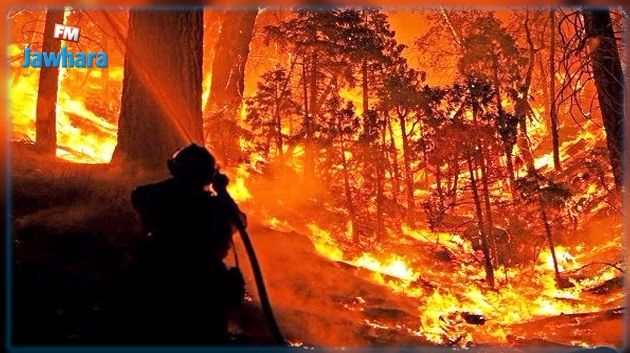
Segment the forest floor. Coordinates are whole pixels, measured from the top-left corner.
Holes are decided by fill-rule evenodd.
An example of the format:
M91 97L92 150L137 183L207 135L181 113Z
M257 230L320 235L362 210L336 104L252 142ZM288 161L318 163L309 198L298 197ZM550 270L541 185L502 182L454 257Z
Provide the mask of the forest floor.
M98 334L110 321L112 314L106 304L109 295L116 290L116 276L123 270L140 239L139 222L130 205L129 194L133 185L150 181L153 176L127 175L106 165L82 165L41 160L28 152L16 148L13 155L12 186L12 215L14 242L15 282L19 292L15 296L15 340L22 343L107 343L107 338ZM259 257L274 310L284 334L294 345L317 346L349 346L382 345L407 346L431 344L420 332L419 305L422 300L378 283L368 270L328 259L317 252L308 235L294 229L282 230L267 226L254 212L249 228ZM604 308L596 312L552 316L525 322L516 322L508 328L508 345L564 346L583 345L621 346L624 310L622 286L614 286L597 299L607 302ZM268 342L268 336L256 302L257 296L251 273L247 265L243 265L250 301L235 317L232 329L251 343ZM609 249L597 257L619 257L622 249ZM474 344L493 345L492 338L481 336ZM236 247L239 254L246 254L238 241ZM476 330L473 324L469 326L472 333Z

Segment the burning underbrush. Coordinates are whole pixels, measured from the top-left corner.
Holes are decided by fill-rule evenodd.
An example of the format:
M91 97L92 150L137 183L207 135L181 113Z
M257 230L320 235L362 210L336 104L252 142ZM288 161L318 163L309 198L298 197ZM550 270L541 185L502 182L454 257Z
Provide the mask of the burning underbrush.
M621 345L621 330L624 298L622 280L625 269L619 235L607 241L558 245L555 249L562 275L570 285L559 287L556 283L551 255L547 247L542 246L535 260L497 268L495 289L490 288L485 281L480 252L461 234L404 226L389 230L386 238L367 246L352 245L350 226L329 209L314 206L314 199L285 183L281 194L253 170L242 167L229 173L232 177L231 190L249 216L250 229L278 320L285 334L293 344L311 346L408 345L586 345ZM114 278L133 250L139 229L128 200L128 191L135 184L155 176L127 175L105 165L80 165L64 162L46 163L15 147L13 153L27 158L14 159L14 228L18 242L19 257L24 262L46 262L50 257L37 258L37 252L51 252L40 239L65 238L81 239L80 251L66 256L62 261L76 264L91 253L85 250L104 242L118 254L112 266L86 273L88 278ZM244 268L251 301L236 318L234 330L253 342L265 342L267 335L257 304L257 295L251 272ZM580 232L589 232L594 225L611 223L610 209L593 204L588 224L584 224L574 239L587 239ZM261 194L277 195L275 201L265 202ZM238 240L237 254L246 254ZM111 219L126 220L115 227ZM611 231L621 235L619 227ZM91 243L93 236L101 240ZM601 195L600 202L609 200Z
M263 267L271 282L271 294L290 337L308 345L403 344L429 344L463 346L478 345L621 345L621 328L624 303L623 280L625 265L621 244L621 229L619 224L609 229L614 236L607 241L589 241L593 226L615 223L615 211L606 206L615 194L586 192L578 197L588 209L588 221L571 230L565 230L564 241L554 247L561 278L555 278L552 254L544 242L536 250L533 260L497 267L495 271L496 284L493 289L486 283L481 252L462 234L435 231L404 225L397 229L389 229L387 237L366 246L353 243L351 225L334 216L336 210L314 207L305 193L298 203L292 203L292 187L285 184L274 202L261 203L261 194L274 193L273 187L268 185L261 191L250 187L257 184L257 177L249 175L233 192L246 195L244 207L258 226L252 232L257 243L265 237L274 239L272 247L281 247L284 241L298 241L302 245L280 250L268 250L277 255L263 254ZM352 319L352 323L331 323L318 316L330 331L337 325L351 325L355 334L344 337L315 334L320 328L311 327L304 332L294 331L291 323L297 309ZM571 326L572 330L538 330L538 322L554 322L560 327ZM303 246L318 256L305 256L298 250L295 255L289 253ZM598 228L598 234L609 234L602 228ZM603 334L616 329L617 335ZM296 304L287 308L288 301ZM541 231L535 227L531 232Z
M228 190L249 216L250 228L280 325L292 344L313 346L408 345L607 345L622 346L623 281L626 268L622 249L621 206L608 169L605 131L590 120L578 128L561 118L559 156L562 170L554 170L548 127L541 115L544 108L535 103L526 135L531 145L532 165L540 176L569 186L570 204L565 212L551 221L555 246L551 247L536 213L507 186L513 182L506 174L507 161L492 143L477 157L460 152L442 155L435 151L450 150L451 142L418 153L405 168L407 153L402 141L405 129L413 129L417 123L390 120L380 142L382 166L369 158L379 149L364 146L363 136L330 135L331 144L308 150L306 139L279 147L277 155L256 147L255 139L243 137L239 140L245 162L225 170L232 180ZM14 227L18 264L25 289L39 283L43 288L57 288L37 272L59 267L55 275L72 273L85 288L115 287L115 277L132 255L139 235L138 222L128 200L131 187L155 179L154 175L131 175L109 163L116 145L123 68L116 64L106 73L81 70L60 70L57 103L57 157L74 163L47 160L32 154L39 73L20 69L16 61L12 71L12 139L14 143ZM77 324L59 325L58 303L27 291L22 306L21 334L26 338L31 333L30 322L39 322L38 332L63 342L89 341L91 333ZM485 217L491 216L498 230L518 240L503 258L493 255L494 285L489 284L483 254L470 231L478 232L471 197L473 187L488 197ZM237 317L234 329L255 343L267 342L251 274L246 272L251 301ZM89 323L102 325L107 290L93 303L80 302ZM449 218L438 212L440 203L431 203L437 194L444 207L444 184L451 184L453 208ZM516 179L530 173L519 143L513 147ZM87 248L110 248L111 258L92 263ZM363 116L359 91L343 91L340 95L358 105L352 116ZM203 107L210 97L211 74L206 74L203 84ZM242 129L252 135L245 104L240 113ZM466 184L488 173L485 188ZM13 43L8 52L17 58L25 45ZM335 119L349 112L345 110L331 112L328 120L343 124ZM306 173L308 159L323 171ZM68 241L73 251L48 244ZM470 123L473 113L466 110L462 123ZM479 146L463 146L462 150L479 151ZM436 132L436 136L454 132L447 128ZM432 211L443 224L435 226ZM33 301L42 305L24 310ZM424 204L424 212L410 209ZM477 138L473 131L462 139ZM425 140L417 137L416 144L421 147ZM246 253L237 241L238 254ZM280 136L288 129L280 124Z

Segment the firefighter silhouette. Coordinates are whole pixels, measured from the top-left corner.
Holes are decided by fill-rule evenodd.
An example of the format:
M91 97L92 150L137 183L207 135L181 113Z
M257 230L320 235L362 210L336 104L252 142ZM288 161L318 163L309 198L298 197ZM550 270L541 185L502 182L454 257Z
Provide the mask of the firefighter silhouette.
M179 344L226 343L228 338L228 312L240 304L244 295L244 281L238 268L228 269L223 261L228 253L235 228L230 216L234 212L229 203L219 196L211 194L208 190L208 185L213 184L213 189L224 190L228 183L228 178L217 172L215 160L208 149L192 144L177 151L167 163L172 177L156 183L136 187L132 193L132 202L142 221L145 238L127 279L131 293L127 308L129 315L126 335L144 343L174 343Z

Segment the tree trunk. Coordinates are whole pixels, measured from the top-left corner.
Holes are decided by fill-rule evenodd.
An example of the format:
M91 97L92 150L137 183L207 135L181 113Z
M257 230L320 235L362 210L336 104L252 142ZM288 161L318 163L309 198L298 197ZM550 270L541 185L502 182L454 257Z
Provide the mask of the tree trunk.
M506 166L508 174L508 179L511 193L514 198L516 194L515 187L515 173L512 153L513 149L513 145L504 142L503 144L504 148L504 152L506 160Z
M389 116L388 112L385 112L386 116L386 122L390 138L390 148L392 152L392 160L393 180L393 184L392 197L395 204L398 204L398 200L400 192L400 172L398 162L397 150L392 126L392 122Z
M145 168L156 169L164 166L166 160L176 150L186 144L193 142L203 145L201 101L202 83L203 10L199 9L160 11L138 10L130 10L129 21L129 31L127 40L121 106L118 135L118 142L112 161L132 163Z
M358 242L357 223L357 215L356 208L354 204L352 191L351 187L347 161L345 154L344 142L342 138L340 143L341 147L340 150L342 161L342 170L344 181L344 190L346 201L346 205L349 214L352 227L352 232L353 242Z
M412 222L414 215L414 189L413 172L411 168L411 154L406 128L406 120L404 116L399 113L399 121L402 138L403 162L404 177L405 183L407 202L407 221Z
M284 144L282 130L282 120L280 112L280 106L282 98L282 93L278 93L277 86L275 89L275 106L274 113L275 119L274 119L276 139L276 145L277 149L278 157L282 157L284 154Z
M238 126L244 88L245 68L249 53L249 48L258 11L258 9L250 10L227 11L224 18L216 45L212 71L211 91L208 104L204 113L206 120L206 135L208 143L223 165L232 165L239 162L240 156L239 133Z
M504 140L503 142L505 158L506 158L506 166L508 174L510 190L513 197L515 196L515 190L514 186L515 182L515 172L514 168L512 155L513 145L509 143ZM497 107L497 111L499 119L503 119L504 113L500 89L500 82L498 73L498 69L499 65L498 60L494 57L493 71L493 75L494 83L496 87L495 95Z
M59 69L55 67L41 67L37 99L36 116L36 141L35 146L38 151L44 155L54 157L56 153L57 144L56 141L56 111ZM64 24L64 10L51 10L49 9L46 14L42 52L59 52L61 41L53 38L55 24Z
M624 77L609 10L599 10L591 9L583 12L586 35L592 46L590 53L594 78L598 93L599 103L606 135L610 161L617 188L621 188L623 181L623 152L624 130Z
M468 156L467 160L469 171L470 184L472 189L476 215L478 231L481 239L482 250L484 257L484 267L486 275L486 280L490 287L494 289L494 271L492 266L486 232L484 225L484 223L480 198L478 192L477 184L472 161L472 157Z
M521 153L522 157L526 164L528 172L533 172L535 169L535 165L527 130L527 117L525 116L519 120L518 126L519 130L518 133L517 144Z
M318 79L317 56L316 52L314 50L309 56L308 84L309 94L309 109L310 115L308 115L305 125L305 155L304 171L306 176L315 177L315 170L316 148L314 138L315 122L317 121L318 109Z
M490 198L488 170L484 154L485 148L479 144L479 158L482 183L483 198L486 217L485 219L486 223L486 235L493 265L498 268L497 243L494 234L494 228Z
M362 63L362 106L364 118L367 113L369 109L369 104L368 100L369 94L369 79L368 60L364 59Z
M458 181L460 173L459 162L457 158L453 158L449 163L449 170L453 169L452 170L452 174L454 174L453 179L453 181L449 190L452 194L452 198L451 203L456 205L457 197L458 185ZM451 163L455 165L453 167Z
M303 176L313 176L312 174L314 170L312 152L309 147L311 135L311 114L309 109L308 74L308 63L307 56L303 54L302 65L302 75L303 105L303 109L304 143L305 147L304 156L304 163Z
M384 184L385 172L384 163L385 155L383 150L383 146L385 146L383 141L383 145L374 146L379 149L375 159L376 175L376 234L379 239L382 239L385 234L384 217ZM383 139L384 141L384 132L383 134Z
M555 278L557 283L560 284L562 283L560 272L555 251L555 246L553 240L552 231L550 223L548 219L544 204L541 196L540 195L539 205L540 209L541 217L543 221L545 232L552 257L552 262L553 262Z
M524 28L526 32L526 37L528 45L528 65L523 86L521 90L523 96L517 99L515 110L519 118L517 138L517 144L528 171L530 173L535 170L534 161L527 132L527 120L533 113L529 100L529 93L531 86L533 73L536 57L536 49L532 38L531 29L529 23L529 10L527 10Z
M423 187L425 190L429 189L429 167L430 163L425 140L424 131L424 127L421 121L419 124L419 130L420 148L422 152L423 158L423 181L424 179Z
M550 12L551 43L550 47L549 62L550 69L549 76L549 92L550 116L552 139L554 169L559 170L561 168L559 152L559 143L558 122L556 101L555 82L555 75L556 71L555 64L555 43L556 39L555 16L555 11L553 8Z
M443 188L442 183L442 175L440 163L435 163L436 173L435 171L436 186L436 190L438 194L439 202L440 212L444 212L445 208L445 197Z

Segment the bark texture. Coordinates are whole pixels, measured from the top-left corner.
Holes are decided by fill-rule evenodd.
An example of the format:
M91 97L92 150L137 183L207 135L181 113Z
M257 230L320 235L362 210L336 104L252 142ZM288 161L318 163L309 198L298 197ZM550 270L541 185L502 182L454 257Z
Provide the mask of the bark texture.
M41 67L37 99L36 116L36 149L44 155L51 156L55 156L57 144L56 141L56 111L58 84L58 78L59 70L55 67ZM42 51L45 52L60 52L61 41L53 38L55 24L63 24L64 18L64 9L47 10L45 22Z
M141 167L155 169L164 166L167 159L176 149L193 142L203 145L202 113L201 109L202 81L203 10L194 8L185 10L155 11L134 9L130 11L127 45L118 136L118 142L112 161L136 164Z
M209 144L223 165L236 164L240 158L239 133L238 124L244 89L245 68L249 52L249 48L258 11L254 10L230 10L225 14L218 40L215 46L215 53L212 70L211 90L208 104L204 115L207 119L206 131Z
M589 44L594 79L597 88L600 107L604 127L606 132L609 155L616 186L620 188L623 183L623 152L624 130L624 77L617 45L614 33L609 10L598 10L594 9L583 11L585 29Z

